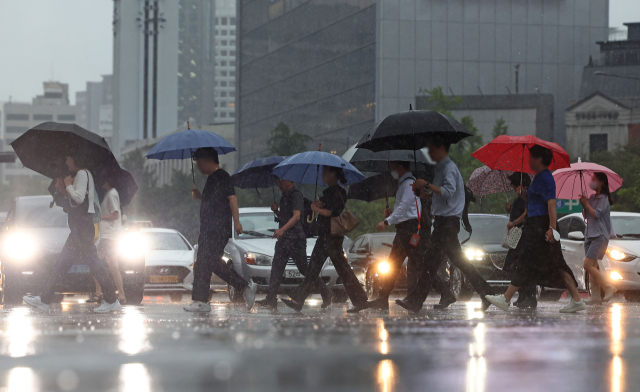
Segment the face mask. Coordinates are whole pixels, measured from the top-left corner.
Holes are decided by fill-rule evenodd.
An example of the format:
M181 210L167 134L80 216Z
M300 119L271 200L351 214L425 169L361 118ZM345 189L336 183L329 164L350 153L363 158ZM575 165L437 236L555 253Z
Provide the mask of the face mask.
M398 173L395 171L391 171L391 174L392 178L397 180L398 179L399 179Z
M599 184L598 183L598 182L593 181L589 183L589 188L593 190L596 190Z

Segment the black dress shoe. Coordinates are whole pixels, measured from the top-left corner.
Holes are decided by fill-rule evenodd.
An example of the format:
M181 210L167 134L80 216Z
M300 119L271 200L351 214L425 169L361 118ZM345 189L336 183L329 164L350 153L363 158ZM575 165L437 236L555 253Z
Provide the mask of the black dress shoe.
M536 309L537 307L537 300L534 296L531 296L527 297L523 300L518 302L517 300L514 304L514 305L521 309Z
M354 313L358 313L363 310L371 308L369 302L365 301L363 303L356 305L355 305L351 308L347 310L347 313L353 314Z
M434 305L434 309L437 310L444 310L457 301L457 299L453 296L442 296L438 304Z
M277 310L277 298L272 299L270 298L266 298L264 299L259 301L255 301L255 304L259 306L273 311Z
M296 312L300 312L303 309L304 303L297 303L289 299L281 298L281 300L284 304L290 308L294 309Z
M412 304L405 300L396 300L396 304L411 312L416 314L420 312L422 308L422 304L421 304L417 306Z
M388 299L382 298L377 298L376 300L370 301L368 303L370 308L372 309L389 312L389 303Z

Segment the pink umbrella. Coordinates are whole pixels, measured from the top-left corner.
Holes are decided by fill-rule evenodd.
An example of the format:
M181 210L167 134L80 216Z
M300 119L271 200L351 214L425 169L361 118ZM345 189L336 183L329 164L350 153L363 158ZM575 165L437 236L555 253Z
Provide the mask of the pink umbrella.
M570 168L559 169L553 172L553 176L555 180L557 190L556 194L558 199L565 199L574 200L579 199L585 192L587 197L595 193L589 186L592 175L597 172L603 172L608 176L610 192L614 192L622 186L623 181L621 177L607 167L593 163L583 162L579 159L577 163L571 164Z

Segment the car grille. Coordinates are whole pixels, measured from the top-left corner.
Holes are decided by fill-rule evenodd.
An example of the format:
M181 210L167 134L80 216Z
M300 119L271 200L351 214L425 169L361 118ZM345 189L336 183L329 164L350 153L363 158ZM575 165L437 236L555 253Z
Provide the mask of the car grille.
M507 252L498 252L494 253L489 253L489 257L491 261L496 268L500 270L502 270L504 266L507 254Z
M151 266L146 268L145 279L145 283L150 283L150 276L153 275L167 276L172 275L178 275L178 281L182 282L190 272L189 268L181 266Z
M287 262L287 265L295 265L295 261L294 263L293 259L289 258ZM307 256L307 265L310 261L310 256Z

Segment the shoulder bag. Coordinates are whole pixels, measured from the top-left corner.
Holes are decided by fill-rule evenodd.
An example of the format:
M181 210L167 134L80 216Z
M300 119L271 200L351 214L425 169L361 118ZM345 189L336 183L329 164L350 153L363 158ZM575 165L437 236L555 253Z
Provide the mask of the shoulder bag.
M339 216L331 218L331 235L336 236L343 236L356 229L360 223L358 219L352 212L348 210L346 206L346 202L342 198L342 194L339 192L344 205L344 210Z
M511 230L507 230L503 239L502 247L508 249L516 249L522 235L522 228L515 226Z

